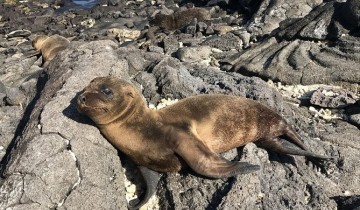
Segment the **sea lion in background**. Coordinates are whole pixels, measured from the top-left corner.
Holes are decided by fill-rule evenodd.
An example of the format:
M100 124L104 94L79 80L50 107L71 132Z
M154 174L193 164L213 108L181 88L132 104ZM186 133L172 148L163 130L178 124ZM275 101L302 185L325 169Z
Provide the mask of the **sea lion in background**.
M154 18L149 22L151 26L157 26L163 29L170 30L174 30L182 28L190 24L195 18L199 21L210 20L211 16L209 11L203 8L190 8L188 9L175 12L174 13L169 15L161 14L160 13L156 14Z
M259 166L243 162L231 162L217 154L252 142L267 149L286 154L299 155L325 159L330 157L315 154L308 150L302 141L281 116L260 103L246 98L226 95L200 95L183 99L173 105L164 108L160 110L152 110L147 107L140 94L133 85L123 80L111 77L100 77L94 79L82 92L77 99L77 107L79 111L92 119L106 138L117 148L130 157L141 169L148 188L145 198L134 208L138 208L147 201L155 190L159 177L156 172L177 172L187 166L197 173L207 177L216 178L223 178L252 172L259 170ZM279 139L280 136L286 137L288 141Z
M160 29L170 31L172 31L183 28L193 22L194 18L197 21L203 21L208 20L212 17L211 16L209 11L203 8L188 8L190 9L181 10L177 11L172 14L168 15L157 13L149 22L150 26L151 26L148 30L147 34L147 38L154 42L155 38L155 34L154 33Z
M70 42L68 39L59 35L45 36L47 35L39 35L34 38L32 42L34 47L36 51L34 52L30 52L30 53L26 55L26 57L37 56L42 55L43 59L42 67L47 68L51 60L61 51L65 49L69 46Z

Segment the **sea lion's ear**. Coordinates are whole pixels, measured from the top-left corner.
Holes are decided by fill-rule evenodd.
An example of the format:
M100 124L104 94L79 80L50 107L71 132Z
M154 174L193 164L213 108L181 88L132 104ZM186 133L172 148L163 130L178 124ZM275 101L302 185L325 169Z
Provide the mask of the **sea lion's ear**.
M134 98L134 94L132 92L128 92L127 95L133 98Z

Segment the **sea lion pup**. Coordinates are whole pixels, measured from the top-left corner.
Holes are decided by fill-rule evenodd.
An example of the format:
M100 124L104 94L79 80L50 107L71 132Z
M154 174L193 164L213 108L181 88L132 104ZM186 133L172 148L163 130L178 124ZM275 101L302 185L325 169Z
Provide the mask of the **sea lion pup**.
M180 10L173 13L174 14L167 15L159 13L156 14L149 22L150 27L146 35L148 39L152 42L155 40L155 32L159 31L159 29L165 30L168 31L173 31L179 29L181 29L188 25L192 23L195 18L197 22L198 21L203 21L208 20L212 17L211 16L209 11L203 8L190 8L188 9Z
M47 68L51 60L61 51L65 49L69 46L70 42L69 40L64 37L57 35L48 36L44 35L40 35L36 37L35 37L33 41L32 42L36 52L29 55L27 57L38 55L42 55L43 59L42 67Z
M287 154L308 156L318 158L326 159L327 157L315 154L309 151L299 137L279 115L265 106L255 101L241 97L222 95L200 95L183 99L173 105L164 108L160 110L152 110L147 107L140 94L133 85L123 80L111 77L97 77L82 92L77 99L77 107L79 111L92 119L106 138L117 148L130 157L141 169L148 189L144 199L135 208L139 207L148 200L157 184L159 177L154 171L161 172L177 172L187 166L197 173L210 178L223 178L252 172L259 170L259 166L243 162L231 162L217 154L252 142L271 150ZM280 140L280 136L287 137L288 141Z
M160 14L161 13L156 14L154 18L149 22L151 26L157 26L163 29L170 30L174 30L182 28L190 24L195 18L199 21L210 20L211 16L209 11L203 8L190 8L188 9L175 12L172 14L168 15Z

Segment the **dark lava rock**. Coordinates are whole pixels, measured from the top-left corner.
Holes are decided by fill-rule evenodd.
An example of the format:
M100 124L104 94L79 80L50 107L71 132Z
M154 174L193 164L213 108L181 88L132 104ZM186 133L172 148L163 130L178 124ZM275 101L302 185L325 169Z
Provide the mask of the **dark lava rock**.
M110 5L115 6L119 4L123 4L126 2L122 0L107 0L109 6Z
M25 103L27 97L25 95L20 89L16 88L7 88L6 95L5 101L6 99L7 104L12 105L21 105Z
M351 123L355 125L360 126L360 113L356 114L353 114L349 115L347 120Z
M209 2L208 0L207 6L222 5L223 4L228 5L229 4L229 0L210 0Z
M350 105L354 104L356 101L356 96L353 92L338 88L329 88L331 87L326 88L322 87L314 91L312 95L311 94L310 102L311 104L325 108L343 108Z
M6 94L4 93L0 93L0 107L4 106L5 104L5 100Z
M179 46L177 39L177 37L173 35L170 35L168 36L163 39L163 43L164 51L168 54L170 54L176 52Z
M342 11L341 9L341 14L339 14L340 18L342 18L343 22L350 30L353 29L359 29L360 25L360 2L357 0L349 0L345 2Z
M308 14L313 8L315 8L323 2L322 0L309 0L287 1L285 5L283 1L278 1L274 2L270 0L263 0L265 1L260 1L260 5L255 13L251 18L250 22L247 25L247 30L251 32L254 36L258 35L262 36L271 33L275 29L279 27L280 22L288 19L297 18L301 18ZM252 3L259 1L244 1Z
M148 50L151 52L164 53L164 49L160 47L151 45L152 46L149 46Z
M13 31L5 35L6 38L21 37L27 37L31 35L31 31L27 30L15 30L17 31Z
M308 39L315 39L324 40L328 35L328 28L333 17L334 11L335 10L334 6L335 2L331 2L327 3L324 3L317 7L308 14L304 18L300 18L294 21L287 21L287 23L282 24L278 30L281 30L275 34L280 39L292 40L297 34L300 37Z
M335 196L334 198L338 205L338 209L349 210L360 210L360 195L356 195L352 196Z
M205 32L206 35L210 35L214 34L214 30L212 26L211 26L207 27L207 28Z
M296 40L288 42L288 41L277 42L275 38L271 38L252 48L223 60L222 63L233 65L232 70L240 73L244 75L258 76L262 78L271 79L275 81L280 81L287 84L315 84L320 83L325 84L348 83L357 83L360 79L360 72L357 70L360 63L360 37L344 36L330 46L322 43L316 43L309 41Z
M241 39L243 45L243 49L244 47L245 49L249 47L250 46L250 42L251 34L245 30L241 29L240 30L236 30L231 33L233 33Z
M241 49L242 45L242 42L239 37L238 37L231 33L228 33L224 35L215 35L208 38L201 44L203 45L207 45L211 47L226 51L233 49Z
M202 22L198 22L197 25L197 31L201 32L205 32L208 26L206 23Z
M245 97L260 101L265 104L275 109L280 112L283 108L283 100L280 94L276 90L271 88L262 80L258 78L252 77L251 78L243 76L237 73L229 73L221 71L214 67L210 67L206 69L196 69L190 70L191 75L197 78L200 78L207 84L202 92L209 94L227 94Z
M4 158L5 153L13 138L17 128L19 122L22 117L23 113L24 110L19 106L0 106L0 134L1 138L0 145L0 159Z
M351 123L360 127L360 100L359 100L352 106L350 106L346 107L345 112L346 116L346 120L347 120Z
M186 27L185 32L185 33L190 34L195 34L197 30L197 29L196 25L190 25Z
M6 88L4 84L2 84L4 83L0 81L0 93L2 94L6 94Z
M354 31L358 30L360 26L359 21L360 17L359 16L360 8L359 1L349 1L341 3L339 2L333 1L321 4L304 17L293 21L289 20L285 21L280 26L274 33L278 39L283 39L290 40L294 38L298 38L314 40L336 39L342 36L348 32L344 28L350 30L350 34Z
M181 99L189 96L194 95L204 89L204 83L198 78L190 76L192 75L188 71L185 66L183 66L179 60L169 57L165 58L161 61L153 68L152 72L156 79L159 90L162 94L163 98Z
M161 100L161 96L159 95L162 94L158 92L158 87L155 85L157 84L155 76L153 74L146 72L140 72L134 79L134 81L141 85L141 91L143 95L147 100L148 103L156 104L157 103Z
M209 58L211 54L211 48L208 46L200 46L198 47L186 47L180 48L177 52L177 56L179 59L179 60L187 62L197 62L202 60L209 59Z

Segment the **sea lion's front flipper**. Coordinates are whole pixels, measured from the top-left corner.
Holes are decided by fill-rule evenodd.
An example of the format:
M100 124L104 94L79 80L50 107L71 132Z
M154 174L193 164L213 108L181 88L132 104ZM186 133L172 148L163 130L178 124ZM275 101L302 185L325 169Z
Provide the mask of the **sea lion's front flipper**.
M160 179L161 175L158 173L148 168L141 166L139 166L139 169L146 184L146 192L144 196L142 197L138 203L129 205L128 208L131 209L138 209L142 206L147 203L150 198L156 191L157 185Z
M183 134L179 134L176 144L175 152L183 158L187 164L197 173L211 178L224 178L234 176L240 174L244 174L253 172L259 170L260 166L251 164L244 162L232 162L225 159L217 154L213 152L205 145L199 140L187 134L181 133Z
M257 145L266 149L267 149L280 153L293 155L297 155L311 157L322 159L332 159L336 157L319 155L307 150L304 150L296 145L288 141L282 139L278 139L276 138L274 139L266 139L256 142L256 146Z

